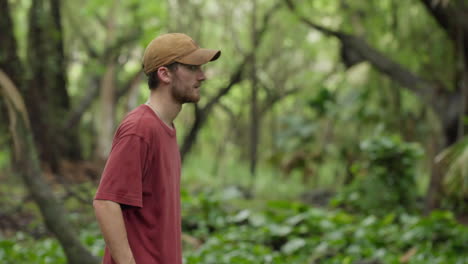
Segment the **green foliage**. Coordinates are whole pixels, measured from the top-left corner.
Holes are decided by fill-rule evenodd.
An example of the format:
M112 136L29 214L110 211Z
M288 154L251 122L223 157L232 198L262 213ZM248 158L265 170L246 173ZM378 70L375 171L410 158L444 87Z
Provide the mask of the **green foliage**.
M220 199L214 199L210 197L214 194L207 192L203 192L196 196L192 196L185 192L182 193L183 207L182 214L183 212L183 219L182 226L184 230L190 230L198 237L206 237L214 230L225 227L227 223L227 213L221 207Z
M312 168L314 180L336 184L349 164L355 162L353 169L356 180L335 199L335 204L379 217L354 215L337 210L329 212L290 202L269 202L259 210L233 207L232 199L244 196L233 189L224 189L225 185L233 184L247 186L251 179L247 168L238 160L245 160L248 144L250 82L243 80L221 99L223 107L216 107L201 132L191 157L184 161L184 185L196 189L205 186L224 188L222 192L183 193L183 227L185 232L204 242L201 248L185 251L187 263L352 263L362 259L379 259L384 263L399 263L398 258L412 248L417 250L409 263L466 263L467 229L456 224L451 213L437 212L426 218L406 215L416 208L416 187L414 166L420 154L419 147L389 136L365 141L358 152L358 142L376 132L400 133L407 138L427 138L433 126L419 97L405 90L397 83L363 63L345 71L341 67L340 42L306 26L284 5L272 18L256 51L257 73L260 84L260 105L266 109L262 116L261 132L258 161L263 161L273 153L268 173L257 173L255 194L270 197L292 197L311 186L294 180L298 170L285 182L279 182L281 162L300 152L306 153L298 169ZM251 1L175 1L161 2L85 0L64 2L62 11L69 76L68 90L73 106L80 106L92 86L99 86L112 53L118 58L116 86L120 92L139 68L144 47L155 35L169 31L182 31L194 36L202 46L222 49L223 57L207 69L208 80L203 87L202 106L226 86L237 66L252 49ZM324 27L363 37L372 46L422 79L433 80L448 87L453 83L456 58L450 39L420 2L414 1L317 1L297 1L299 12ZM56 241L50 238L35 240L19 233L15 238L0 241L0 263L65 263L64 256ZM464 141L450 149L445 189L463 205L467 195L466 145ZM79 127L85 157L92 157L96 144L95 132L99 127L99 103L95 102L84 114ZM79 235L94 254L102 255L103 243L96 226L89 226L91 217L67 202L66 206L73 209L69 217L73 223L90 230ZM27 16L31 0L10 1L21 58L25 59L28 27ZM192 124L193 111L186 108L176 120L180 142ZM258 0L257 27L262 27L262 17L274 1ZM270 111L268 97L297 89L298 93L280 100ZM118 120L127 111L125 95L117 104ZM9 153L2 150L0 154L0 169L7 167ZM140 103L147 99L148 89L141 83ZM263 204L263 201L239 200L241 204ZM112 19L115 29L113 34L107 26ZM332 168L329 173L322 173L329 163ZM30 225L42 225L39 217ZM242 77L247 79L249 62ZM225 151L218 151L220 145L226 145Z
M199 249L186 251L185 257L187 262L191 264L202 263L206 264L215 263L354 263L359 260L370 259L379 260L383 263L400 263L399 258L414 247L416 251L409 263L464 263L468 258L468 229L456 223L452 214L447 212L435 212L425 219L405 214L399 215L392 213L383 217L351 215L339 210L329 211L309 207L299 203L278 201L268 202L263 210L257 211L246 209L235 210L229 213L218 203L213 195L201 195L204 199L211 197L210 205L219 205L209 210L219 216L224 215L223 225L219 226L220 219L214 218L208 221L207 225L221 227L211 231L208 236L199 237L205 242ZM198 211L192 208L190 218L204 218L207 209L201 206ZM186 231L196 236L195 232Z
M37 264L55 263L59 264L66 263L64 254L59 244L54 239L48 238L36 243L30 239L27 241L22 241L23 236L21 233L16 236L16 241L12 240L0 240L0 258L4 264L25 263L39 263ZM18 239L22 244L17 243Z
M8 150L4 149L1 151L0 152L0 169L2 169L2 170L7 167L10 159L10 154Z
M445 185L446 193L449 198L453 200L451 204L462 203L458 206L463 206L463 200L468 198L468 137L461 140L441 153L437 158L438 164L444 168L445 176L444 181ZM464 210L468 209L465 206Z
M334 103L335 99L335 95L325 88L322 88L319 92L317 96L309 100L309 106L317 111L318 115L322 116L326 113L327 107L329 103Z
M363 162L356 164L353 169L358 178L343 192L334 200L335 205L344 205L356 210L368 213L372 213L382 215L390 211L395 211L399 212L416 209L416 196L417 198L415 175L415 168L418 160L422 155L422 150L418 144L404 142L398 137L391 137L383 136L363 141L360 146L365 158Z
M288 263L292 264L315 263L354 263L358 261L375 259L383 263L400 263L399 258L411 250L415 251L408 264L448 263L461 264L468 260L468 228L457 223L452 213L439 211L424 218L412 215L391 213L379 218L375 216L352 215L341 210L327 210L310 207L301 203L284 201L265 202L262 209L239 208L234 205L240 194L233 190L224 192L204 191L192 196L185 192L182 196L184 233L204 242L199 248L185 247L184 256L186 264L263 263ZM8 239L0 239L0 258L3 263L65 263L65 258L62 250L56 240L49 238L35 240L19 232L15 237ZM91 229L80 232L80 240L96 255L103 255L104 243L96 226L88 226Z
M2 264L20 264L24 263L45 264L63 264L67 263L63 250L57 240L52 238L45 238L36 240L19 231L13 239L2 239L0 236L0 259ZM87 230L80 233L80 239L82 243L90 249L93 254L98 255L103 255L104 247L104 242L100 236L98 231L95 229L91 231Z

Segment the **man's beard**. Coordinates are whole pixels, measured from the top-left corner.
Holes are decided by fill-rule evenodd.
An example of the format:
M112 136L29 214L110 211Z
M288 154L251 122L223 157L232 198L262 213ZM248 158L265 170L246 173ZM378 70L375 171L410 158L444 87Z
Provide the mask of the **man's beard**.
M171 92L174 99L178 102L182 104L187 103L196 103L200 100L200 96L196 94L196 91L194 91L195 88L187 86L183 87L179 84L179 80L177 80L173 85L171 88Z

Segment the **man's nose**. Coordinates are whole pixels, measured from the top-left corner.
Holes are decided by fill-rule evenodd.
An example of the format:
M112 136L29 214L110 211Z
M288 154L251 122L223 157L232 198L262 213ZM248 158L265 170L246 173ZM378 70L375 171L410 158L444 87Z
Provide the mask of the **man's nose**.
M200 70L198 77L199 82L200 81L202 81L206 80L206 76L203 70Z

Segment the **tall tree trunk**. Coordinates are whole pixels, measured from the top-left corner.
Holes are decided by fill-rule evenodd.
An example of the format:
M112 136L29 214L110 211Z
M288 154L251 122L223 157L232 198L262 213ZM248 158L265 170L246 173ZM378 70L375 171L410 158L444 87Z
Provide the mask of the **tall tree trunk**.
M57 67L52 69L51 77L55 80L56 84L51 89L51 95L52 107L49 111L53 117L57 119L56 123L58 126L53 136L62 135L59 147L59 155L72 160L78 160L82 158L81 152L81 148L78 129L72 129L68 130L64 128L67 116L71 109L70 100L67 89L68 82L67 73L67 61L64 48L61 5L62 1L58 0L50 0L50 10L52 22L52 31L49 27L47 30L48 36L51 40L51 44L55 54Z
M256 68L257 57L255 51L258 49L259 43L256 19L257 20L257 0L252 0L252 30L251 34L252 48L253 53L252 53L250 66L251 68L250 76L251 82L251 113L250 136L250 172L252 179L252 190L254 189L254 185L256 172L257 162L257 153L259 130L259 122L258 99L258 80Z
M447 147L453 144L465 134L465 130L464 117L468 114L467 103L468 99L467 88L467 76L468 50L468 6L466 1L456 0L444 3L430 0L421 0L421 2L439 25L447 34L448 38L452 41L456 54L455 79L453 93L439 105L437 112L441 118L443 126L443 141L435 143L439 153ZM437 164L433 164L432 169L432 173L426 198L426 212L439 207L443 192L442 186L444 173Z
M116 66L112 61L106 65L107 68L105 73L101 82L101 86L100 103L101 110L99 114L98 134L98 138L97 157L102 160L107 159L112 143L115 121L115 71Z
M140 92L139 88L140 88L141 77L143 76L143 72L141 71L136 74L134 78L131 79L129 83L125 88L129 87L128 88L128 96L126 102L126 112L129 112L138 106L138 97Z
M432 162L431 167L431 175L425 199L425 207L424 209L426 214L429 214L431 211L440 207L440 202L442 197L443 191L442 187L443 173L440 166L436 162ZM435 157L439 153L443 151L444 147L443 139L434 137L432 144L432 149L434 150L433 157Z
M24 74L23 75L19 74L23 72L20 58L18 57L16 40L14 36L12 18L10 14L10 10L8 0L0 0L0 17L3 19L0 19L0 67L9 77L10 75L12 80L17 86L21 87Z
M20 93L33 92L39 86L29 87L26 81L26 76L18 56L16 42L14 35L8 0L0 0L0 33L0 78L0 91L3 105L6 110L3 114L8 113L8 121L1 124L9 125L12 141L12 157L13 167L23 180L26 187L38 206L48 229L57 237L70 263L75 264L81 263L90 264L97 264L98 260L91 255L80 243L67 220L65 211L54 196L52 191L42 175L38 155L33 137L33 127L29 120L27 107ZM37 64L29 65L33 70L32 76L28 80L30 81L44 72L35 70L41 69ZM30 29L30 31L39 30L33 33L30 41L36 40L40 34L43 25ZM42 21L47 19L46 13L36 14L31 13L30 17L33 19L37 18ZM42 63L47 64L45 59L49 53L36 54L40 51L34 51L36 56ZM45 11L34 1L32 9L37 8L34 13L39 10ZM43 101L31 101L39 105L48 103ZM42 49L42 44L38 43L38 49ZM66 88L55 86L58 90ZM36 142L39 140L35 134ZM48 147L53 149L54 145ZM34 46L29 43L29 47Z
M101 81L100 106L101 110L98 119L98 144L96 156L101 160L107 159L112 143L115 126L116 80L116 71L117 63L115 54L111 54L107 60L105 73ZM118 1L114 0L112 7L109 11L107 22L107 41L106 46L111 46L115 38L115 25L114 16Z
M14 36L12 19L10 15L10 11L9 7L8 0L0 0L0 20L0 68L9 76L11 76L12 81L19 87L23 87L23 79L21 73L23 72L22 68L21 61L17 54L17 45L16 40ZM0 120L6 120L8 119L5 102L2 100L0 100ZM1 121L0 124L0 133L6 133L7 129L6 122Z
M53 84L48 83L50 75L48 71L50 67L59 67L55 62L56 57L52 56L45 59L41 58L42 54L49 54L48 46L52 46L48 40L45 32L50 24L50 19L46 18L47 7L43 0L34 0L29 11L29 28L28 37L27 64L31 70L31 76L27 76L27 83L23 92L26 104L31 120L32 129L35 141L38 147L41 160L48 164L54 172L58 172L58 150L56 146L53 142L52 131L58 126L52 126L49 131L49 125L54 123L53 118L47 122L46 118L49 114L47 110L49 95L48 91Z
M76 130L63 131L64 119L70 108L69 97L66 88L66 71L60 12L60 0L34 0L29 11L29 26L27 52L27 64L31 74L26 76L27 80L23 91L31 121L35 141L39 149L41 160L48 164L53 171L57 172L59 168L59 158L64 157L75 159L80 157L79 144Z
M195 143L196 140L198 136L198 134L202 127L205 123L207 118L206 111L207 110L201 109L199 107L197 103L194 108L194 120L191 126L189 131L185 136L180 151L182 160L185 160L186 155L189 153Z
M0 86L1 92L5 99L8 111L10 123L10 130L13 142L13 156L12 160L14 169L21 177L37 205L38 205L47 227L58 239L70 264L97 264L98 260L81 244L66 217L67 215L64 209L59 202L54 196L50 187L46 182L42 174L37 156L37 152L32 137L28 114L22 97L18 89L3 71L0 71Z
M194 121L190 129L185 136L180 150L181 154L182 160L184 160L186 156L190 151L195 143L198 136L199 132L207 120L208 115L210 114L213 108L219 101L222 97L229 93L229 92L234 85L238 83L242 80L242 75L244 67L246 64L247 58L240 64L239 64L235 72L231 76L229 84L224 88L219 90L218 94L214 97L203 107L195 106L194 117Z

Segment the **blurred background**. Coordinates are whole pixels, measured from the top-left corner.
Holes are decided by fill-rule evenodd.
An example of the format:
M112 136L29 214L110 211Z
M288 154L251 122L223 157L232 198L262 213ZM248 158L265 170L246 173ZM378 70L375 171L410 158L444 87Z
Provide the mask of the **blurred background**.
M105 246L93 215L92 200L110 149L116 127L127 112L146 101L150 93L140 67L144 48L157 35L170 32L182 32L191 36L203 47L223 50L221 59L204 67L208 79L202 87L202 98L197 105L185 105L175 122L183 162L182 181L184 263L468 263L468 64L468 4L467 0L361 1L333 0L183 0L151 1L125 0L0 0L0 263L99 263Z

